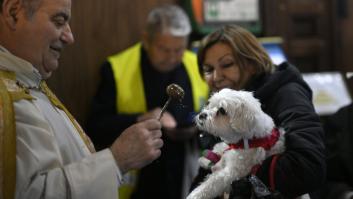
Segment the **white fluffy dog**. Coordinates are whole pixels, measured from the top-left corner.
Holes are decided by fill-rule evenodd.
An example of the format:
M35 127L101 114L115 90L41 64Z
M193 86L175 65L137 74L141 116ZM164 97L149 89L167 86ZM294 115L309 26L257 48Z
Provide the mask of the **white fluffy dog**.
M224 141L215 145L213 152L220 155L220 159L215 165L211 167L212 173L195 189L188 195L187 199L203 199L214 198L230 191L230 186L233 181L240 179L250 174L253 167L262 163L265 158L271 155L283 152L285 148L284 145L284 130L277 130L271 117L262 111L260 102L255 98L251 92L241 91L237 91L229 89L224 89L219 92L212 95L208 102L207 106L198 114L195 120L198 128L209 133L219 137ZM202 166L206 167L210 161L202 157L199 161Z

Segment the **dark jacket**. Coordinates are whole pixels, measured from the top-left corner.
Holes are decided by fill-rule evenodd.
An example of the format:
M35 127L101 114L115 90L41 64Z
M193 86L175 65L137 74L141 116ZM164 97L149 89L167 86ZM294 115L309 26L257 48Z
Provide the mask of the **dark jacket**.
M326 134L326 143L328 155L327 156L327 182L325 186L322 191L322 198L331 199L338 199L342 197L344 193L353 191L353 104L351 104L342 108L336 113L331 116L327 117L324 123L324 127Z
M286 133L286 151L280 155L276 162L274 175L275 183L275 190L279 191L285 198L293 198L302 194L315 191L324 182L326 169L325 163L324 146L324 135L320 120L313 107L312 100L312 92L308 85L305 83L297 69L287 63L282 63L273 74L263 74L252 79L245 90L254 91L254 96L260 100L263 110L272 117L276 125L285 129ZM262 164L256 175L262 180L265 185L269 186L269 169L272 161L272 157L268 157ZM235 188L237 183L233 183ZM233 197L237 199L242 197Z

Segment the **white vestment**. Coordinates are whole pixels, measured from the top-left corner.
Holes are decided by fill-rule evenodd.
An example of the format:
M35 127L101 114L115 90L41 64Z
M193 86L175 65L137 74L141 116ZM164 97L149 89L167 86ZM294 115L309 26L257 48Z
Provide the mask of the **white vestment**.
M39 87L41 81L41 77L37 70L28 62L13 55L0 46L0 70L11 71L16 73L16 77L17 83L29 89L29 94L35 99L31 100L24 99L14 102L14 106L16 133L16 199L59 198L62 199L66 198L79 199L104 199L106 198L117 199L118 196L117 189L121 182L121 174L109 148L92 154L83 140L68 116L63 110L54 106L45 94Z

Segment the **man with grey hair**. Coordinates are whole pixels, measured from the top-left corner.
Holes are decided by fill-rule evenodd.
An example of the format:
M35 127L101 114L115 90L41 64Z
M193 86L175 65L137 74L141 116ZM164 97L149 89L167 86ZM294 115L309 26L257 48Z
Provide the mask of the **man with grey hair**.
M108 57L106 62L102 66L100 87L94 99L91 116L88 123L88 130L94 143L102 148L109 146L116 137L121 136L119 132L130 124L152 118L158 118L161 108L168 98L165 90L169 84L176 83L186 91L182 106L176 102L172 102L163 115L161 119L164 145L161 157L150 165L125 177L126 186L119 190L121 196L125 198L160 198L177 199L184 198L189 189L191 180L196 174L198 167L196 162L199 155L196 144L196 130L193 124L193 113L199 111L208 94L208 88L198 73L196 57L192 52L186 50L191 27L188 17L180 7L173 5L165 5L154 8L148 15L145 30L142 35L142 42L138 43L124 51ZM98 134L97 132L115 132L108 134Z
M73 117L47 86L45 82L58 67L58 61L64 47L75 42L68 22L71 15L71 0L1 0L0 5L0 148L0 199L7 199L48 199L65 199L69 198L84 199L96 198L117 199L117 189L122 181L122 174L133 169L139 169L159 157L161 153L160 149L163 145L160 120L154 119L142 121L124 130L119 137L108 147L96 153L91 142Z

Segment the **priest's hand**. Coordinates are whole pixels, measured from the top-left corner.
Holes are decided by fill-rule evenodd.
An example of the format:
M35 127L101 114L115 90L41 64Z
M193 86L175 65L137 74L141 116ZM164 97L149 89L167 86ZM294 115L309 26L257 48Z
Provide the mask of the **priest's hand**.
M132 169L137 169L141 168L150 163L161 155L161 151L160 149L163 145L161 129L161 122L156 119L150 119L138 123L133 125L128 128L118 137L110 148L112 152L118 166L122 173L126 173L128 171Z

